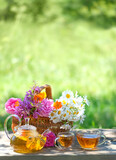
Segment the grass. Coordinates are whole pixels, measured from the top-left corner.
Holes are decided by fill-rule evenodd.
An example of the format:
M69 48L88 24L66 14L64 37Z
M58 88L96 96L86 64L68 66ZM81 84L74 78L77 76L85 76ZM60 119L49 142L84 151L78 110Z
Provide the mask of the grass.
M57 21L49 23L44 24L34 23L22 23L17 21L13 22L8 22L0 21L0 90L0 130L3 130L4 119L9 115L5 113L4 105L8 98L13 97L17 97L22 98L27 90L33 85L33 80L37 81L39 85L48 84L52 85L53 93L53 98L58 98L61 94L61 92L67 89L70 89L75 92L77 90L80 95L87 95L91 103L90 107L86 107L86 118L84 122L79 128L90 128L94 127L103 128L111 128L115 127L116 117L116 90L116 43L115 41L116 37L116 27L111 27L107 29L100 28L94 25L89 22L79 20L79 21L67 24L61 21Z

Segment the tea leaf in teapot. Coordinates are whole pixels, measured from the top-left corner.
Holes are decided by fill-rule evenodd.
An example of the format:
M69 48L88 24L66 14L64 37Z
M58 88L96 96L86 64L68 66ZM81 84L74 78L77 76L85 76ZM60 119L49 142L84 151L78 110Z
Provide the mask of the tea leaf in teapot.
M26 144L26 147L31 150L37 150L35 151L40 150L44 147L44 146L46 142L46 137L45 137L41 135L40 135L36 137L29 137Z

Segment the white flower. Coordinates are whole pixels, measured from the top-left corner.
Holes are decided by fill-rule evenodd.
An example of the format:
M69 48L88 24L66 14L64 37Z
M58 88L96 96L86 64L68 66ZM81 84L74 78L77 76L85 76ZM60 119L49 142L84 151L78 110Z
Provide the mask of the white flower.
M77 103L81 105L83 101L83 99L80 95L77 99Z
M49 117L52 121L54 117L56 117L57 110L53 110L50 114Z
M65 124L61 126L60 129L65 129L65 130L69 129L70 131L71 127L69 124Z
M52 119L53 123L57 123L61 121L58 117L55 117Z
M50 113L49 117L51 121L52 119L53 123L56 123L61 121L61 110L60 109L58 110L54 110Z
M68 109L73 110L75 107L76 106L72 103L70 103L67 108L70 108Z
M74 117L75 116L79 115L79 111L77 110L73 112Z
M88 101L87 96L84 96L84 101L89 107L90 102Z
M62 109L58 109L56 114L57 118L59 118L60 119L62 115Z
M69 113L67 113L66 111L62 113L62 120L67 120L69 117Z
M80 118L80 123L84 123L83 122L86 116L85 115L81 115Z
M75 97L76 99L78 96L78 92L76 90Z
M85 110L85 104L89 105L89 100L88 102L87 96L82 97L77 94L77 91L74 98L74 96L73 92L69 90L67 90L63 92L61 97L55 101L61 102L62 106L62 107L58 109L54 109L50 114L49 117L53 122L54 123L60 122L63 121L73 121L75 122L80 120L80 123L83 123L85 116L84 114ZM70 127L65 125L61 127L67 128Z
M68 100L72 99L73 97L74 99L74 95L72 91L68 90L66 91L65 91L62 93L62 97Z
M74 108L80 109L81 108L81 104L76 103L75 105L74 103Z
M69 117L70 117L72 113L70 109L70 108L67 107L65 110L65 111Z
M82 103L80 107L83 108L85 107L85 104Z
M79 108L79 116L82 116L84 113L85 112L85 108L81 108L80 110Z
M62 103L63 107L64 106L68 105L69 101L68 99L61 97L60 98L58 101Z
M80 117L78 116L74 116L76 117L71 117L73 118L70 120L75 122L80 120Z
M72 98L70 101L70 103L73 107L74 106L77 104L77 99L76 98Z

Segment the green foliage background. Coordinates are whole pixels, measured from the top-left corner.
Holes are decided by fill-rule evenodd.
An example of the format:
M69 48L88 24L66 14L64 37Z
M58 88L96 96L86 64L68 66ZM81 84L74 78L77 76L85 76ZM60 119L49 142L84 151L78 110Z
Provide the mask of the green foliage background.
M116 1L114 0L69 0L20 0L0 0L0 75L0 130L3 130L4 119L9 115L5 112L4 105L8 98L15 97L23 98L26 91L30 89L34 80L38 82L39 85L48 84L52 86L54 99L59 97L64 90L69 89L75 92L77 90L81 96L87 95L91 103L90 107L86 107L86 118L83 124L78 127L83 128L114 128L116 123L116 46Z

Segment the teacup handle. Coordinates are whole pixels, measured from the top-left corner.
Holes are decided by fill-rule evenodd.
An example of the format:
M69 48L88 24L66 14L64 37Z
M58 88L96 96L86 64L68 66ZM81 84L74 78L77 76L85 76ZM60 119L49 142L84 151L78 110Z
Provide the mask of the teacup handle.
M60 145L59 141L59 137L55 139L55 147L61 150L64 148Z
M15 128L15 130L16 132L18 128L21 124L21 120L18 115L13 114L9 116L8 116L5 121L4 124L4 126L5 132L8 138L11 139L9 135L9 133L7 127L7 123L10 118L13 117L17 118L19 122L19 126L18 124Z
M100 143L98 143L98 146L103 144L104 142L105 144L106 138L106 137L103 133L102 135L101 133L100 138L103 137L103 141Z

